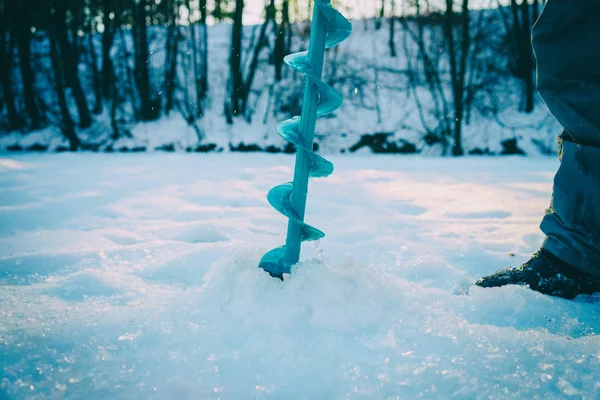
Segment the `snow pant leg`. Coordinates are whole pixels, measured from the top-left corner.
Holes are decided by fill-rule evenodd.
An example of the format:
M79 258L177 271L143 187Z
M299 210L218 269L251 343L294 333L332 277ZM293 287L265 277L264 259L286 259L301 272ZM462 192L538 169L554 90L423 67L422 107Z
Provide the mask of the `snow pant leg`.
M554 180L553 195L550 208L546 212L541 224L541 229L547 237L544 247L554 255L573 266L592 275L600 276L600 148L582 145L563 140L560 146L562 150L562 161Z
M575 267L595 276L600 276L600 0L549 0L534 28L533 40L538 66L538 90L548 108L565 129L560 140L561 165L555 177L552 202L541 224L541 228L547 237L544 247L556 256Z

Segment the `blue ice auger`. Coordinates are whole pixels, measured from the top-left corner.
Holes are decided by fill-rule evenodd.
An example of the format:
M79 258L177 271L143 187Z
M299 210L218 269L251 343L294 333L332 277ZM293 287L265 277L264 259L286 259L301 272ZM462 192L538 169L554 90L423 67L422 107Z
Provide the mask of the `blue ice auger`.
M301 242L305 241L318 240L326 234L304 222L308 184L308 177L327 177L333 172L333 164L312 151L316 121L321 116L332 112L340 108L343 102L341 95L321 80L325 49L333 47L347 38L351 32L351 23L330 5L330 0L315 0L311 30L309 51L288 55L284 60L287 65L306 76L301 115L280 123L277 128L278 134L296 146L296 158L293 182L280 185L270 190L267 197L270 204L289 219L285 246L275 248L263 256L259 265L272 276L283 279L283 273L289 273L292 266L299 261Z

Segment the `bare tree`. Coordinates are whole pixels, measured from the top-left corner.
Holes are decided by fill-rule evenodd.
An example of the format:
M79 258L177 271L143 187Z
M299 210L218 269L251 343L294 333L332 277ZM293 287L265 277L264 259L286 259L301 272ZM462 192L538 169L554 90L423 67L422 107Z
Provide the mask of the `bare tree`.
M191 0L186 0L186 6L190 11L188 14L188 22L189 28L192 63L195 84L196 104L196 117L202 117L204 113L204 104L208 91L208 44L207 17L206 0L199 0L199 10L200 16L199 25L194 23L191 18L192 16ZM198 25L199 27L200 41L197 38Z
M275 22L275 5L273 0L266 5L266 17L265 22L261 25L260 30L255 42L252 40L249 48L251 53L246 64L245 76L242 69L241 44L242 36L241 15L238 16L238 10L237 5L234 20L234 25L232 31L232 50L230 60L230 66L231 70L230 75L231 85L231 112L233 116L244 115L249 122L252 114L247 112L247 108L249 97L259 64L259 61L262 50L269 45L269 36L276 36L277 25ZM240 14L243 9L243 0L237 0L237 3L241 3ZM269 27L272 27L273 35L268 34Z
M379 11L378 17L376 18L375 19L375 30L377 30L381 29L383 22L383 21L385 14L385 0L381 0L381 5Z
M289 52L289 48L286 45L286 31L291 31L289 21L289 0L283 0L281 11L281 21L279 25L276 37L274 55L275 77L276 82L282 80L282 69L284 57Z
M534 79L534 59L533 50L531 42L531 32L533 21L530 16L530 6L528 0L522 0L520 4L515 0L511 0L510 7L510 13L503 7L499 6L499 10L502 15L508 37L509 67L511 73L521 81L523 85L523 102L520 108L527 113L532 112L535 106L534 101L535 88ZM533 13L537 13L536 8Z
M452 126L449 122L450 105L446 97L446 88L443 78L443 72L440 67L442 63L442 55L436 43L443 41L443 37L438 39L438 29L430 29L426 37L425 21L422 13L420 1L416 0L412 4L414 8L414 16L412 20L404 16L400 19L404 32L403 37L403 49L407 59L408 83L409 93L416 103L419 118L425 130L425 141L431 145L440 143L442 147L442 155L447 153L449 138L452 133ZM416 47L417 57L410 57L412 48L411 44ZM426 95L422 95L422 88L426 89ZM433 118L429 118L429 114L433 114ZM431 109L427 110L428 105Z
M411 5L415 13L399 19L404 30L403 39L404 51L407 55L409 93L416 103L418 114L425 131L425 139L428 144L441 144L444 155L449 148L454 156L464 155L463 142L463 127L470 122L470 116L473 108L485 109L488 100L493 101L494 87L502 81L503 73L497 66L497 52L491 48L495 45L498 27L498 15L483 9L473 14L469 9L469 0L445 0L443 9L438 12L433 9L423 14L420 2L414 1ZM416 58L410 55L416 50ZM490 112L498 112L498 110L486 110ZM455 9L458 4L461 11Z
M226 101L226 118L228 123L233 123L232 117L238 115L242 112L242 103L244 87L242 72L241 68L243 28L242 21L244 4L244 0L236 0L236 4L234 14L231 41L231 50L229 62L230 66L229 91L230 101L228 107Z
M63 0L55 0L52 2L53 10L52 16L54 20L54 31L60 51L66 81L69 85L78 110L79 120L79 127L86 128L92 124L92 119L87 102L86 96L79 79L79 55L76 42L72 43L69 39L68 34L67 22L65 3Z
M199 0L200 8L200 29L202 37L200 43L202 44L199 53L200 60L201 64L199 80L200 96L202 100L206 99L209 87L208 82L208 40L207 17L207 4L206 0Z
M450 71L450 76L452 83L452 91L454 115L454 131L453 129L454 140L451 153L455 156L460 156L464 154L462 146L462 129L464 112L465 81L467 70L467 62L470 45L469 16L469 0L462 0L461 27L461 38L458 44L456 42L454 25L455 14L453 8L453 0L446 0L446 4L444 26L445 39L449 55Z
M527 0L522 0L521 7L521 34L519 42L520 42L520 56L522 72L525 85L525 93L526 101L524 109L525 112L532 112L534 108L534 93L535 89L534 80L534 60L532 44L531 40L532 22L529 11L530 7Z
M16 130L23 127L23 121L18 112L16 107L15 98L12 85L13 80L11 78L13 57L15 46L15 34L7 32L15 28L12 25L13 11L10 2L4 3L4 8L0 8L0 79L2 87L2 94L3 102L7 110L8 121L10 129Z
M150 62L149 57L149 47L147 29L147 12L146 10L147 0L135 0L134 9L135 16L132 31L134 40L135 54L135 81L140 103L139 113L138 118L143 121L149 121L157 119L160 115L160 99L155 94L152 88L150 80L149 66Z
M116 30L119 23L119 17L120 13L115 4L115 0L102 0L102 17L104 30L102 36L102 94L105 99L111 99L113 92L112 87L114 84L114 68L110 52L113 45Z
M15 15L17 36L17 45L19 57L19 63L22 81L26 112L29 117L31 129L39 129L42 124L42 117L39 111L36 97L35 82L35 74L31 65L31 38L32 34L31 30L32 26L30 18L32 14L27 11L32 5L30 0L16 0L18 9Z
M59 53L59 46L58 32L61 28L57 26L56 19L53 15L56 11L55 4L49 4L49 11L51 18L54 22L49 29L50 43L50 54L54 80L54 85L59 107L61 117L60 122L61 131L63 135L69 142L70 151L76 151L80 145L80 141L75 131L74 123L69 111L66 99L64 81L65 71L63 67L63 60Z
M98 66L98 57L94 42L94 35L97 30L95 20L92 16L96 14L94 1L90 0L87 0L87 6L90 13L90 17L86 19L85 27L87 39L89 60L88 64L90 65L92 72L92 82L95 100L92 111L94 114L98 114L102 113L103 107L102 80L102 76Z
M395 57L397 56L395 40L395 24L396 20L395 9L395 0L391 0L390 10L389 25L389 39L388 44L390 51L390 56Z
M135 83L135 74L128 61L130 54L127 48L127 41L123 30L119 30L115 38L113 48L114 59L111 65L114 74L115 82L111 85L110 104L110 113L112 133L111 139L116 140L122 137L131 137L130 133L123 125L126 119L122 105L127 103L128 98L136 118L140 113L134 87ZM121 81L117 81L118 77L122 77Z
M179 28L177 24L178 8L177 2L172 0L166 0L167 26L167 37L165 43L165 76L164 80L166 104L165 109L166 114L168 115L173 107L173 99L176 86L177 58L178 60L180 33Z

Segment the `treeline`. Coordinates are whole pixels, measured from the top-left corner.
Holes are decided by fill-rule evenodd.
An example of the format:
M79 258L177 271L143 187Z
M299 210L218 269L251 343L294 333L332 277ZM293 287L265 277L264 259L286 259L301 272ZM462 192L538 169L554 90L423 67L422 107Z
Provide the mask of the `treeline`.
M410 0L403 3L404 18L398 19L405 33L403 43L405 53L410 52L407 42L416 47L415 57L408 57L409 90L417 105L428 143L441 143L444 156L450 147L453 156L463 155L462 132L465 124L469 124L474 107L479 106L480 112L496 119L500 110L496 105L500 96L497 92L508 88L503 82L509 76L522 82L522 94L519 108L522 112L531 113L534 109L534 76L535 68L533 50L531 44L531 30L546 0L511 0L509 7L498 1L490 1L487 9L471 10L472 0L444 0L433 6L430 1ZM395 56L395 30L393 25L396 18L390 20L390 55ZM382 0L381 11L383 16L386 1ZM394 0L390 3L393 11ZM432 104L432 108L424 110Z
M153 121L176 110L197 132L200 141L203 135L197 122L202 120L208 107L222 107L222 115L228 124L234 124L237 118L251 119L249 102L261 63L269 63L275 83L284 79L283 57L303 46L309 35L309 26L298 22L311 14L311 3L302 4L295 0L265 0L263 22L248 35L243 26L244 0L214 0L209 10L206 0L0 0L0 130L29 132L50 125L59 126L72 151L82 146L77 130L90 128L101 114L109 117L112 141L130 135L128 127L132 122ZM404 89L413 95L418 104L432 103L437 113L433 119L439 121L431 126L431 115L423 115L423 125L429 142L441 143L456 155L462 155L461 130L479 93L488 89L493 76L509 73L523 82L522 111L531 112L534 106L534 61L528 34L543 4L542 0L512 0L507 8L490 1L491 12L473 11L468 0L446 0L435 6L428 1L410 0L396 4L397 0L382 0L372 29L378 30L388 23L390 59L404 52L408 63L402 74L408 76L410 84ZM231 23L227 60L228 79L220 90L225 92L223 105L210 103L211 83L207 68L214 57L209 51L209 25L223 21ZM155 50L154 43L161 43L162 61L158 67L150 61ZM506 68L492 70L490 64L496 64L501 54ZM482 63L490 42L499 47ZM502 22L502 30L497 30L498 24L489 25L491 19ZM396 40L398 32L403 32L401 43Z

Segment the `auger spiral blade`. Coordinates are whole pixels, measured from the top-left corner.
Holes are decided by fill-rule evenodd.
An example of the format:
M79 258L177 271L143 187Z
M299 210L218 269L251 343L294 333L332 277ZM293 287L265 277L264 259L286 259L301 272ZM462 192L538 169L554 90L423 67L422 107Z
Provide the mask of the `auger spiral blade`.
M333 47L347 38L351 32L351 23L332 7L329 0L315 0L313 14L309 51L288 55L284 60L287 65L306 76L301 115L280 123L277 128L279 135L296 146L296 158L293 181L274 187L268 194L268 201L275 209L288 218L288 227L285 245L274 249L265 254L258 265L272 276L283 280L283 273L290 273L292 266L298 262L302 242L321 239L326 234L304 222L309 177L327 177L333 172L333 164L312 151L316 121L320 116L333 112L342 106L342 96L321 79L325 49Z

